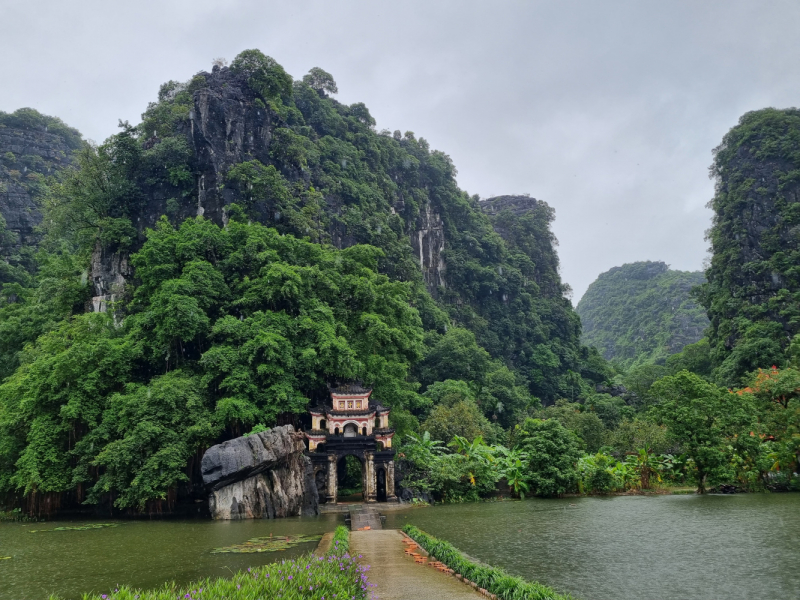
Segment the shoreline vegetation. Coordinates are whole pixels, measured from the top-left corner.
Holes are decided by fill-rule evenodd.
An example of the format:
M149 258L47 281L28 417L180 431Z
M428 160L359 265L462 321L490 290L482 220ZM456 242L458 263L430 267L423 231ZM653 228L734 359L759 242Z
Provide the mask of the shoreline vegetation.
M292 560L285 560L239 572L229 578L207 578L189 585L179 585L174 582L165 583L160 589L142 590L121 586L107 593L83 594L82 600L253 600L262 598L288 600L312 599L347 600L364 600L369 596L368 566L360 565L355 557L349 555L349 532L346 527L340 526L335 530L330 551L323 556L315 556L312 552ZM51 595L48 600L60 600L59 596Z
M415 526L408 524L403 527L402 531L416 542L432 556L452 569L458 577L466 582L474 582L477 586L495 595L501 600L573 600L573 596L560 594L548 586L535 582L529 582L520 577L513 576L499 568L482 564L478 564L466 558L463 553L448 542L436 538L426 533Z

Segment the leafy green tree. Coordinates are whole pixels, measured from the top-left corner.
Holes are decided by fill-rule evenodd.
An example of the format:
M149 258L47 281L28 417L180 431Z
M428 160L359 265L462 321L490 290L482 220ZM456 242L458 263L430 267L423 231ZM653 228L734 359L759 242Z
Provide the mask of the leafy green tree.
M430 385L438 381L452 380L473 381L482 381L491 363L491 358L487 351L477 344L474 333L463 328L451 327L444 335L439 336L417 368L420 380L425 385Z
M627 404L624 399L618 396L614 397L608 394L592 394L586 399L584 405L585 409L596 414L606 428L610 430L619 426L623 419L628 418L633 418L635 413L635 409Z
M291 95L292 86L292 79L275 60L256 49L242 51L231 63L231 70L245 78L249 87L258 94L265 99L278 98L283 95Z
M752 403L743 398L718 387L687 371L682 371L675 375L665 377L653 385L653 393L661 401L654 410L660 423L666 426L671 437L679 442L683 451L694 463L699 494L705 493L708 487L733 478L729 459L732 451L731 445L737 437L749 437L749 433L755 425L755 411Z
M566 428L575 434L587 451L591 453L597 452L603 444L605 431L604 425L600 418L593 411L586 411L583 405L576 403L571 403L562 399L557 401L555 405L547 407L539 412L539 416L545 419L556 419Z
M634 396L633 400L640 409L645 410L652 406L658 400L651 392L651 388L655 382L669 373L668 369L662 365L650 364L643 364L631 368L623 377L623 382L625 386Z
M620 456L637 452L639 448L649 447L653 453L662 454L670 450L672 446L680 441L669 441L666 428L640 415L636 418L623 420L617 428L607 432L604 444L614 449L615 455Z
M53 186L44 201L45 222L51 239L69 240L85 250L92 250L98 242L104 246L114 246L131 247L137 235L130 218L143 198L134 176L142 160L142 151L133 129L125 125L122 132L98 147L86 146L76 154L77 169L69 172L63 181Z
M498 478L505 478L508 485L514 496L524 499L525 493L529 492L530 488L527 480L528 466L527 455L518 448L509 449L501 445L495 445L490 448L489 457L489 461L498 474Z
M742 396L751 395L756 401L765 430L780 448L771 450L777 460L772 461L782 471L789 474L800 470L800 370L793 367L778 370L774 367L770 369L760 369L751 376L748 386L737 393Z
M412 434L406 435L406 440L402 445L406 458L422 466L431 462L437 456L441 454L445 451L444 442L432 439L429 432L425 431L423 435L417 436Z
M317 90L319 92L326 92L330 94L338 94L338 88L331 74L318 67L313 67L303 78L303 82L313 89Z
M687 370L703 377L709 379L713 376L714 363L711 355L711 349L707 337L695 343L685 346L682 351L668 357L665 364L671 375L683 370Z
M555 419L527 419L521 427L519 435L519 448L527 455L529 464L529 480L536 496L558 496L570 491L574 488L578 477L577 464L581 454L576 436Z
M126 338L106 313L82 315L61 323L56 329L41 336L33 347L26 350L21 365L0 387L0 490L7 492L17 489L28 495L68 491L77 483L73 460L82 460L77 444L87 432L95 428L103 420L107 395L119 391L131 375L135 361L141 352L136 343Z
M509 427L521 420L521 416L532 407L540 403L531 398L526 386L520 383L519 376L504 365L492 365L495 366L486 375L478 395L478 402L486 416L504 427Z
M429 416L422 425L423 429L431 432L432 436L448 443L457 436L471 440L487 435L494 437L494 432L491 425L475 402L469 399L454 401L451 405L441 404L434 407Z
M114 494L116 506L144 509L148 503L169 500L169 490L174 490L180 482L188 481L187 468L198 449L210 444L220 432L220 422L211 411L200 378L178 370L154 378L146 385L128 384L124 391L111 397L100 426L80 441L76 450L91 458L87 461L90 467L100 468L101 474L88 493L88 501L97 503L108 493ZM101 449L94 457L92 448ZM88 476L88 468L82 475Z
M617 461L611 456L601 453L585 455L579 459L577 467L580 475L579 486L581 493L593 493L606 494L624 486L624 482L618 478Z
M23 283L5 283L0 291L0 381L11 375L18 367L26 344L33 343L42 334L58 327L73 314L80 313L89 297L89 289L82 258L65 250L51 253L41 249L37 254L38 270L34 277L26 277Z

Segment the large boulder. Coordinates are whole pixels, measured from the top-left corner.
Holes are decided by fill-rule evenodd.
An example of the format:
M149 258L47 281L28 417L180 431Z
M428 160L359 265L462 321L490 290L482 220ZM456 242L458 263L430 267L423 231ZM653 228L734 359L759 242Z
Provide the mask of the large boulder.
M202 457L201 470L204 483L209 490L209 505L212 516L217 519L272 518L318 514L318 499L310 460L304 454L303 436L289 425L238 438L210 447Z

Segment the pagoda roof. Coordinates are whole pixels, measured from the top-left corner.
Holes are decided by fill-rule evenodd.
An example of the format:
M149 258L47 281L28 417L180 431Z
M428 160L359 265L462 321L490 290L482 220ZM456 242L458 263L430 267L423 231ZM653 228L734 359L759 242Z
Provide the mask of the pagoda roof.
M327 386L331 394L344 395L360 395L372 393L372 388L365 387L359 382L353 382L355 383L343 384L335 387L333 386Z
M328 409L325 414L330 417L341 418L362 417L369 417L376 412L373 407L369 407L366 409L348 409L350 410Z

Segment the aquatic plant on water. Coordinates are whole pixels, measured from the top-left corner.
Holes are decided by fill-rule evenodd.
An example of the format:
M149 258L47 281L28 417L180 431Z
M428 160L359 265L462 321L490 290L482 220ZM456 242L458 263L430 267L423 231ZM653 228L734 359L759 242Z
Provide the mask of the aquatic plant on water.
M304 543L317 542L321 539L322 535L291 535L287 536L273 536L252 538L244 543L225 547L215 548L211 553L254 553L284 551L290 548Z
M570 600L572 596L559 594L547 586L534 582L530 582L518 577L512 576L499 568L486 565L479 565L465 558L461 552L448 542L440 540L422 531L413 525L408 524L403 527L403 531L413 539L432 556L449 567L465 579L475 583L480 587L496 595L502 600Z
M331 550L324 556L305 555L293 560L285 560L240 572L229 578L208 578L184 587L171 582L157 589L142 591L123 586L103 594L88 594L83 596L83 600L309 600L368 600L374 585L368 581L369 565L360 564L357 557L351 556L346 549L349 545L349 533L345 527L338 527ZM59 600L54 595L49 600Z
M60 531L82 531L117 527L121 524L115 523L97 523L95 524L91 524L76 526L63 526L47 529L29 530L29 533L36 533Z

